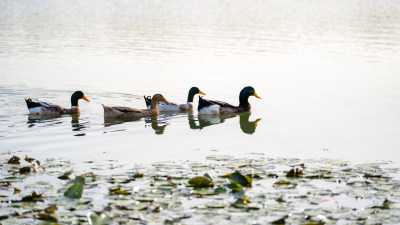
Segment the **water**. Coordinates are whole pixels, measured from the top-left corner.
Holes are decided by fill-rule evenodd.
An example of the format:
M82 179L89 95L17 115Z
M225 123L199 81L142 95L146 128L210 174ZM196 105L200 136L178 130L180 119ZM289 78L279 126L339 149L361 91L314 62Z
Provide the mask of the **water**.
M400 129L400 2L396 0L359 0L317 1L311 0L255 1L155 1L63 1L59 0L43 1L3 0L0 4L0 151L26 150L36 157L66 157L75 161L109 159L132 163L149 163L162 160L203 160L207 155L222 154L244 157L255 155L267 157L336 158L359 162L379 160L392 160L399 163ZM190 86L198 86L209 98L237 104L239 91L246 85L252 85L263 99L249 98L253 109L251 115L237 115L231 118L207 118L185 114L163 114L158 117L130 121L104 121L101 104L145 108L143 96L161 92L168 100L184 103ZM24 98L31 97L68 106L71 93L81 89L92 103L80 102L82 112L80 117L65 116L49 118L36 118L28 116ZM261 118L255 131L252 122Z

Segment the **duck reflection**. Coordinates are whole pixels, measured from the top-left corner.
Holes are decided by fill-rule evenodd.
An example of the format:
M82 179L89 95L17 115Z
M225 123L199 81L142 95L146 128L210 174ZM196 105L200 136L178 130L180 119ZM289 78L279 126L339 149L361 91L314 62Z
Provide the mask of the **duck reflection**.
M167 125L165 122L159 122L158 117L156 116L151 116L153 117L145 118L145 120L146 124L150 124L150 125L157 135L162 135L164 132ZM159 123L163 124L160 127Z
M145 117L144 119L146 128L148 126L152 128L155 132L155 134L161 135L162 134L163 134L167 125L168 124L162 123L164 124L160 126L159 123L158 116L154 116L150 117ZM116 118L104 117L104 126L107 127L108 127L129 122L139 121L143 119L141 118Z
M242 131L247 134L253 134L256 130L257 125L261 118L257 119L254 121L253 122L249 121L249 118L251 114L250 112L245 112L247 113L242 113L238 116L240 116L239 122L240 120L240 126Z
M81 122L79 122L79 116L75 115L71 115L72 119L71 121L72 131L77 132L79 132L85 129L86 128L88 128L86 124ZM87 134L85 133L79 133L77 134L73 135L75 136L84 136Z
M249 112L243 112L245 113L234 114L230 114L210 115L201 115L203 114L198 115L197 120L196 119L194 115L190 114L188 114L189 125L191 129L202 129L205 127L218 124L224 123L226 119L235 118L233 117L239 116L240 127L243 133L252 134L256 131L257 123L262 119L258 119L254 121L249 121L249 120L251 113Z
M33 127L38 124L53 121L62 117L62 115L50 115L52 114L46 115L41 115L29 114L27 123L29 128Z

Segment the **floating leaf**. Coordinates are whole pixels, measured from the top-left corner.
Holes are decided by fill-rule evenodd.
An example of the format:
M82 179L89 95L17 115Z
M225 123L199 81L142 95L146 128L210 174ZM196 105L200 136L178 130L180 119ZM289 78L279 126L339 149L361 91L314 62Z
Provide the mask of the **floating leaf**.
M250 201L246 196L242 196L244 197L239 198L235 201L236 202L231 205L234 207L239 208L243 208L247 207L247 204L251 202Z
M20 164L20 157L16 156L14 156L8 160L8 164Z
M227 191L227 189L223 187L220 186L218 187L214 190L214 192L219 194L220 193L226 193Z
M72 198L81 198L83 192L85 179L83 176L79 176L74 178L76 179L74 180L72 185L64 192L64 196Z
M104 214L98 215L97 213L93 212L89 212L87 215L88 220L90 225L107 225L112 223L113 222L112 218Z
M243 189L243 188L240 184L236 183L232 183L227 186L227 187L231 189L233 190L231 191L242 191Z
M291 184L291 182L283 180L279 181L278 181L273 184L282 185L287 185Z
M207 172L206 174L205 172L204 177L206 177L210 180L213 181L213 179L211 177Z
M57 205L55 203L54 205L50 205L50 206L44 209L45 212L49 214L54 214L58 209Z
M380 179L381 178L390 179L390 178L385 176L381 174L373 174L365 173L364 176L366 178L376 178Z
M221 177L225 177L228 178L233 182L239 184L243 187L251 187L252 185L252 178L247 176L242 175L239 171L236 171L236 172L229 174L224 175Z
M38 215L38 219L41 220L43 220L53 222L57 222L57 218L55 218L55 217L48 214L39 213Z
M34 190L31 194L32 195L24 196L21 201L24 202L32 202L43 201L43 196L42 194L38 195Z
M58 179L65 180L69 179L69 177L73 172L73 170L70 170L66 172L62 175L58 177Z
M30 171L30 167L28 166L24 167L23 167L19 169L19 173L22 174L29 173Z
M299 168L292 168L288 173L287 171L286 177L299 177L303 175L303 169Z
M20 189L16 188L14 188L14 194L18 194L22 191Z
M143 173L137 173L133 176L136 178L143 178L144 174L143 176Z
M201 177L196 177L189 180L188 183L193 187L199 188L208 187L213 187L214 184L213 183L208 177L203 176Z
M114 194L121 195L129 195L132 193L130 192L125 190L121 190L121 187L118 187L115 189L110 190L110 195Z
M389 209L391 204L393 203L387 199L385 199L383 203L382 204L382 205L378 206L374 206L371 208L376 209Z
M287 215L277 220L271 222L271 224L276 224L277 225L282 224L286 224L286 219L289 217Z
M0 220L4 220L9 218L9 216L7 215L1 215L0 218Z
M35 159L33 158L31 158L26 155L25 156L24 160L29 163L33 162Z

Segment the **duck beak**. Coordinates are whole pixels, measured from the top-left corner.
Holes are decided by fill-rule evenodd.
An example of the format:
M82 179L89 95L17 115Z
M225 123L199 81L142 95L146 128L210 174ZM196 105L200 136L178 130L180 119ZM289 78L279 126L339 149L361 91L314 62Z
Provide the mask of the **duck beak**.
M166 103L167 104L171 104L166 100L162 100L162 102Z
M260 99L262 98L255 92L254 91L254 96Z
M255 126L256 128L258 123L261 119L261 118L259 119L258 119L254 122Z
M199 90L199 94L206 95L205 93Z
M84 96L81 98L88 102L89 102L91 101Z

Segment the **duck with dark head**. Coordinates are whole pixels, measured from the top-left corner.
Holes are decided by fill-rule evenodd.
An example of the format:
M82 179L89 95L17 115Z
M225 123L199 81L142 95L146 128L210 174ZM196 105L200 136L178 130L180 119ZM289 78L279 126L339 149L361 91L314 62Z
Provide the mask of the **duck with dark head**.
M193 100L195 95L198 94L206 95L205 93L201 91L197 87L193 87L189 90L188 94L187 103L183 104L179 104L171 102L167 104L163 102L159 102L158 105L159 111L163 111L180 112L184 112L193 110ZM150 109L152 100L153 99L149 96L144 96L145 102L148 109Z
M79 114L80 112L78 102L80 99L84 99L85 101L90 102L89 99L87 99L82 91L75 91L71 96L71 108L65 108L61 106L54 104L37 100L32 100L31 98L25 99L28 109L31 114L39 115L44 114Z
M220 101L208 100L204 99L201 97L199 97L199 103L198 108L199 114L217 114L234 113L247 112L251 110L251 106L248 100L250 96L254 96L260 99L262 98L255 92L254 87L248 86L244 88L240 91L239 98L239 106L234 106L225 102Z

